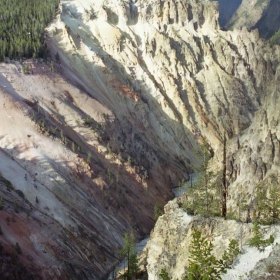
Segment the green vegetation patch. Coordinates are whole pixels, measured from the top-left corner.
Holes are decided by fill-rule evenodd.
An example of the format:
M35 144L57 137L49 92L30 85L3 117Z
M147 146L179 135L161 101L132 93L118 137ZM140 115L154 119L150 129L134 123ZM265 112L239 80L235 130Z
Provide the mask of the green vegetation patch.
M275 32L275 33L269 40L269 42L273 45L280 44L280 28L279 30Z
M26 58L37 57L46 57L47 53L47 49L44 40L44 30L47 25L55 16L59 4L59 0L0 0L0 61L5 61L5 57L8 57L12 59L26 57Z

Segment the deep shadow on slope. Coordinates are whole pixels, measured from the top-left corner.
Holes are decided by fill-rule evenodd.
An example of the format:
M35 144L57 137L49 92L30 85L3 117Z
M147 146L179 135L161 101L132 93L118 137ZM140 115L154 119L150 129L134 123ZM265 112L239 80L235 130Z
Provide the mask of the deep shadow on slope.
M226 24L230 18L238 8L240 5L242 1L243 0L211 0L214 1L218 1L219 3L219 22L221 27L224 28Z
M280 1L278 0L270 0L269 5L260 19L251 29L253 29L257 28L259 30L261 38L267 38L267 39L274 35L274 33L280 29Z

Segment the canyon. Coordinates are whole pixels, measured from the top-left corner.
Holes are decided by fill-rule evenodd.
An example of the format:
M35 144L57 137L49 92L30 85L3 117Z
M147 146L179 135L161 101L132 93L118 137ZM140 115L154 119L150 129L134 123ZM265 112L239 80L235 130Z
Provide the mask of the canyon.
M280 150L279 109L280 47L260 38L258 29L249 31L245 27L226 31L220 29L218 2L187 0L89 1L61 0L58 16L47 27L45 37L51 59L44 61L40 59L7 62L0 65L0 183L4 206L0 213L0 218L3 234L0 238L6 252L12 252L17 241L23 253L18 257L35 279L105 279L120 260L118 253L124 232L133 231L139 241L147 236L155 225L154 208L156 204L163 205L173 198L172 188L177 187L183 179L187 180L195 165L200 164L196 152L205 140L211 148L211 168L219 171L222 167L222 148L224 134L227 139L228 212L234 216L240 196L250 205L257 184L273 175L279 178ZM24 73L23 64L28 65L29 73ZM220 230L226 228L221 220ZM241 214L244 221L247 213Z

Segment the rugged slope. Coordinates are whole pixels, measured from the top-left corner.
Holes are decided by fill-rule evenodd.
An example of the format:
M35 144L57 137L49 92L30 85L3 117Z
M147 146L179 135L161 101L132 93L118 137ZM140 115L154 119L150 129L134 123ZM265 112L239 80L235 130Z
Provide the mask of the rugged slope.
M169 202L165 207L164 214L158 220L152 232L149 240L141 256L141 262L146 268L149 280L161 280L160 273L163 268L169 273L171 279L182 279L186 273L188 265L189 249L192 239L191 235L194 229L201 231L204 236L213 243L213 253L217 259L221 259L223 254L231 240L236 239L243 254L239 254L233 264L232 268L227 270L226 274L222 274L222 279L229 280L248 279L249 274L254 279L275 279L275 272L278 266L275 256L279 254L280 247L276 244L280 241L279 226L267 227L262 227L262 232L267 238L272 234L275 238L275 243L267 247L262 253L256 248L251 247L247 245L249 240L252 236L252 224L247 224L231 220L226 220L219 218L205 218L198 216L194 217L187 214L180 206L186 198L182 197ZM257 270L253 269L258 266ZM270 271L268 271L270 263Z
M250 126L257 127L262 110L268 111L274 103L273 97L277 98L279 75L279 47L272 48L260 39L257 32L240 31L224 32L219 29L217 3L191 0L187 1L113 1L61 1L60 14L47 29L46 40L55 63L30 62L30 75L23 75L19 63L1 65L1 100L0 171L3 177L11 182L14 188L22 191L31 206L14 191L0 190L4 200L4 209L1 213L1 226L7 217L14 214L26 234L17 233L14 224L4 226L2 241L10 251L17 239L24 251L21 259L30 267L35 265L42 278L69 279L69 274L74 279L103 279L118 260L117 252L124 232L133 229L138 237L145 236L153 226L153 208L156 203L162 204L172 197L171 188L189 173L196 161L195 152L203 137L209 142L219 164L221 140L224 130L233 143L229 159L238 176L232 177L236 182L231 192L238 193L238 182L244 182L243 187L254 183L248 180L256 173L249 164L243 169L237 160L247 156L244 150L247 139L255 150L257 143L250 136ZM279 164L272 141L267 141L263 153L274 153L277 159L267 166L266 172L277 168ZM269 128L265 127L263 135L252 129L255 134L266 139ZM28 259L27 254L36 256L37 264ZM19 214L12 207L18 199ZM277 112L272 112L269 118L277 117ZM280 126L271 123L276 132ZM236 146L237 136L244 132ZM256 160L264 156L256 152Z

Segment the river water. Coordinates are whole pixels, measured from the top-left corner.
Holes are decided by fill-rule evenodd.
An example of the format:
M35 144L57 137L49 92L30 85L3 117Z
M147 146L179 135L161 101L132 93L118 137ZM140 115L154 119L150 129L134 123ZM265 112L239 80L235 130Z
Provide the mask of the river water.
M173 188L172 190L176 198L177 197L178 197L185 193L188 193L188 189L191 187L198 181L200 173L191 173L190 176L190 180L184 183L183 183L182 187ZM140 255L149 240L149 236L138 243L136 245L136 250L138 255ZM125 269L126 265L126 261L124 259L118 266L115 270L115 273L124 269ZM112 272L109 277L108 280L112 280L113 278L114 272Z
M186 193L187 195L189 188L194 186L195 183L199 180L200 174L199 172L195 173L191 173L190 176L190 180L184 183L182 187L173 188L172 190L175 196L175 197L179 197L183 194Z

